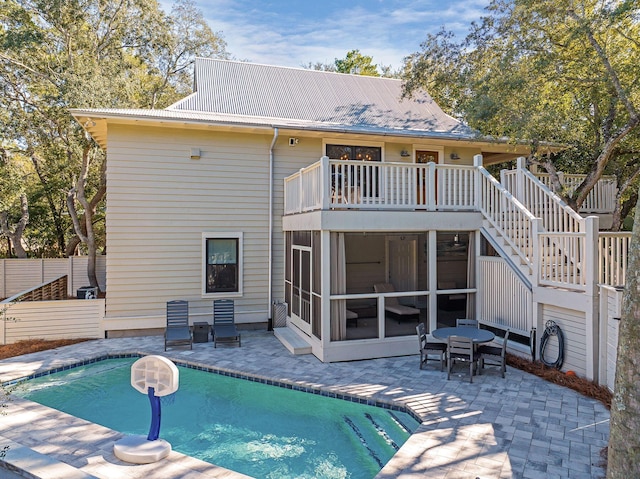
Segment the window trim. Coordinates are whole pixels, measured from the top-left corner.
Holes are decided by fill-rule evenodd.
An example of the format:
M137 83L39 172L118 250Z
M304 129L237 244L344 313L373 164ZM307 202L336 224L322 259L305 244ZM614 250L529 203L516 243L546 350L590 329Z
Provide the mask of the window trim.
M243 232L203 232L201 242L201 298L222 298L243 297ZM238 277L238 290L227 292L207 292L206 289L207 278L206 280L207 268L207 241L210 239L235 239L238 243L238 255L237 259Z

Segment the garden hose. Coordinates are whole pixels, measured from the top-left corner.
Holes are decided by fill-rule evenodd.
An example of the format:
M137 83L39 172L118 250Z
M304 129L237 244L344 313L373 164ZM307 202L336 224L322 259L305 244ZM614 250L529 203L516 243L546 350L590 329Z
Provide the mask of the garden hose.
M545 329L541 339L540 350L540 359L542 363L549 367L554 367L559 370L561 369L564 359L564 336L560 327L553 321L550 320L545 323ZM558 358L553 362L547 360L544 355L544 351L550 338L556 334L558 338Z

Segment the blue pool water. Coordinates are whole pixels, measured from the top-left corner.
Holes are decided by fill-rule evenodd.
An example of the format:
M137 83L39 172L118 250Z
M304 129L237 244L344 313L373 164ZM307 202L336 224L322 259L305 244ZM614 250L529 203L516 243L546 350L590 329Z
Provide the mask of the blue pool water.
M178 392L172 397L163 400L160 437L168 441L176 451L258 478L372 478L406 440L419 424L411 416L403 412L375 407L183 367L179 367L180 383ZM126 359L111 359L30 380L20 384L14 393L25 398L127 434L148 434L151 414L148 397L130 387L130 368L136 358Z

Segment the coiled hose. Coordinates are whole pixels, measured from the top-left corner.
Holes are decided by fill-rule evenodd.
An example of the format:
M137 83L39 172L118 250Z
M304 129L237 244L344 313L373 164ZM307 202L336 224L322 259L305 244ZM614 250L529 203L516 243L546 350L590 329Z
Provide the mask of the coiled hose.
M540 350L540 359L542 363L549 367L554 367L559 370L560 370L564 361L564 336L560 327L553 321L550 320L545 323L545 329L541 339ZM556 334L558 337L558 356L556 360L552 362L546 359L544 353L545 349L550 338Z

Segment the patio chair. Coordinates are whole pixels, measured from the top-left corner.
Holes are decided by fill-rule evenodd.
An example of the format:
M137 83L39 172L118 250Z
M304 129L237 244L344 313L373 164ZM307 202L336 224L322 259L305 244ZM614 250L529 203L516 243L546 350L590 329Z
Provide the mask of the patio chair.
M420 369L423 369L423 365L426 365L428 361L428 355L429 353L438 355L440 360L440 370L443 371L443 367L446 357L447 346L445 343L433 342L427 341L427 335L426 335L424 323L420 322L416 328L417 336L418 334L420 357Z
M166 327L164 336L165 352L168 346L189 344L191 350L192 348L193 339L189 324L189 311L188 302L184 300L175 300L166 302Z
M502 347L487 345L482 345L478 346L477 351L479 355L479 374L483 368L484 370L485 362L487 359L491 361L490 365L499 366L501 372L502 378L505 378L506 368L506 353L508 338L511 331L507 329L504 337Z
M219 300L215 300L213 304L214 305L212 334L215 349L218 342L225 343L237 343L241 347L241 336L236 327L235 321L234 304L234 300L224 299Z
M384 297L385 305L385 310L393 315L397 317L399 323L401 318L407 317L419 319L420 310L416 308L400 304L397 297ZM374 285L374 291L377 293L391 293L396 291L393 285L389 283L378 283Z
M456 319L456 327L472 327L479 328L479 324L478 320L472 319Z
M452 335L448 337L447 352L447 379L450 380L451 370L456 361L465 362L469 363L470 382L473 382L474 371L476 364L476 359L475 350L472 339L465 337Z

